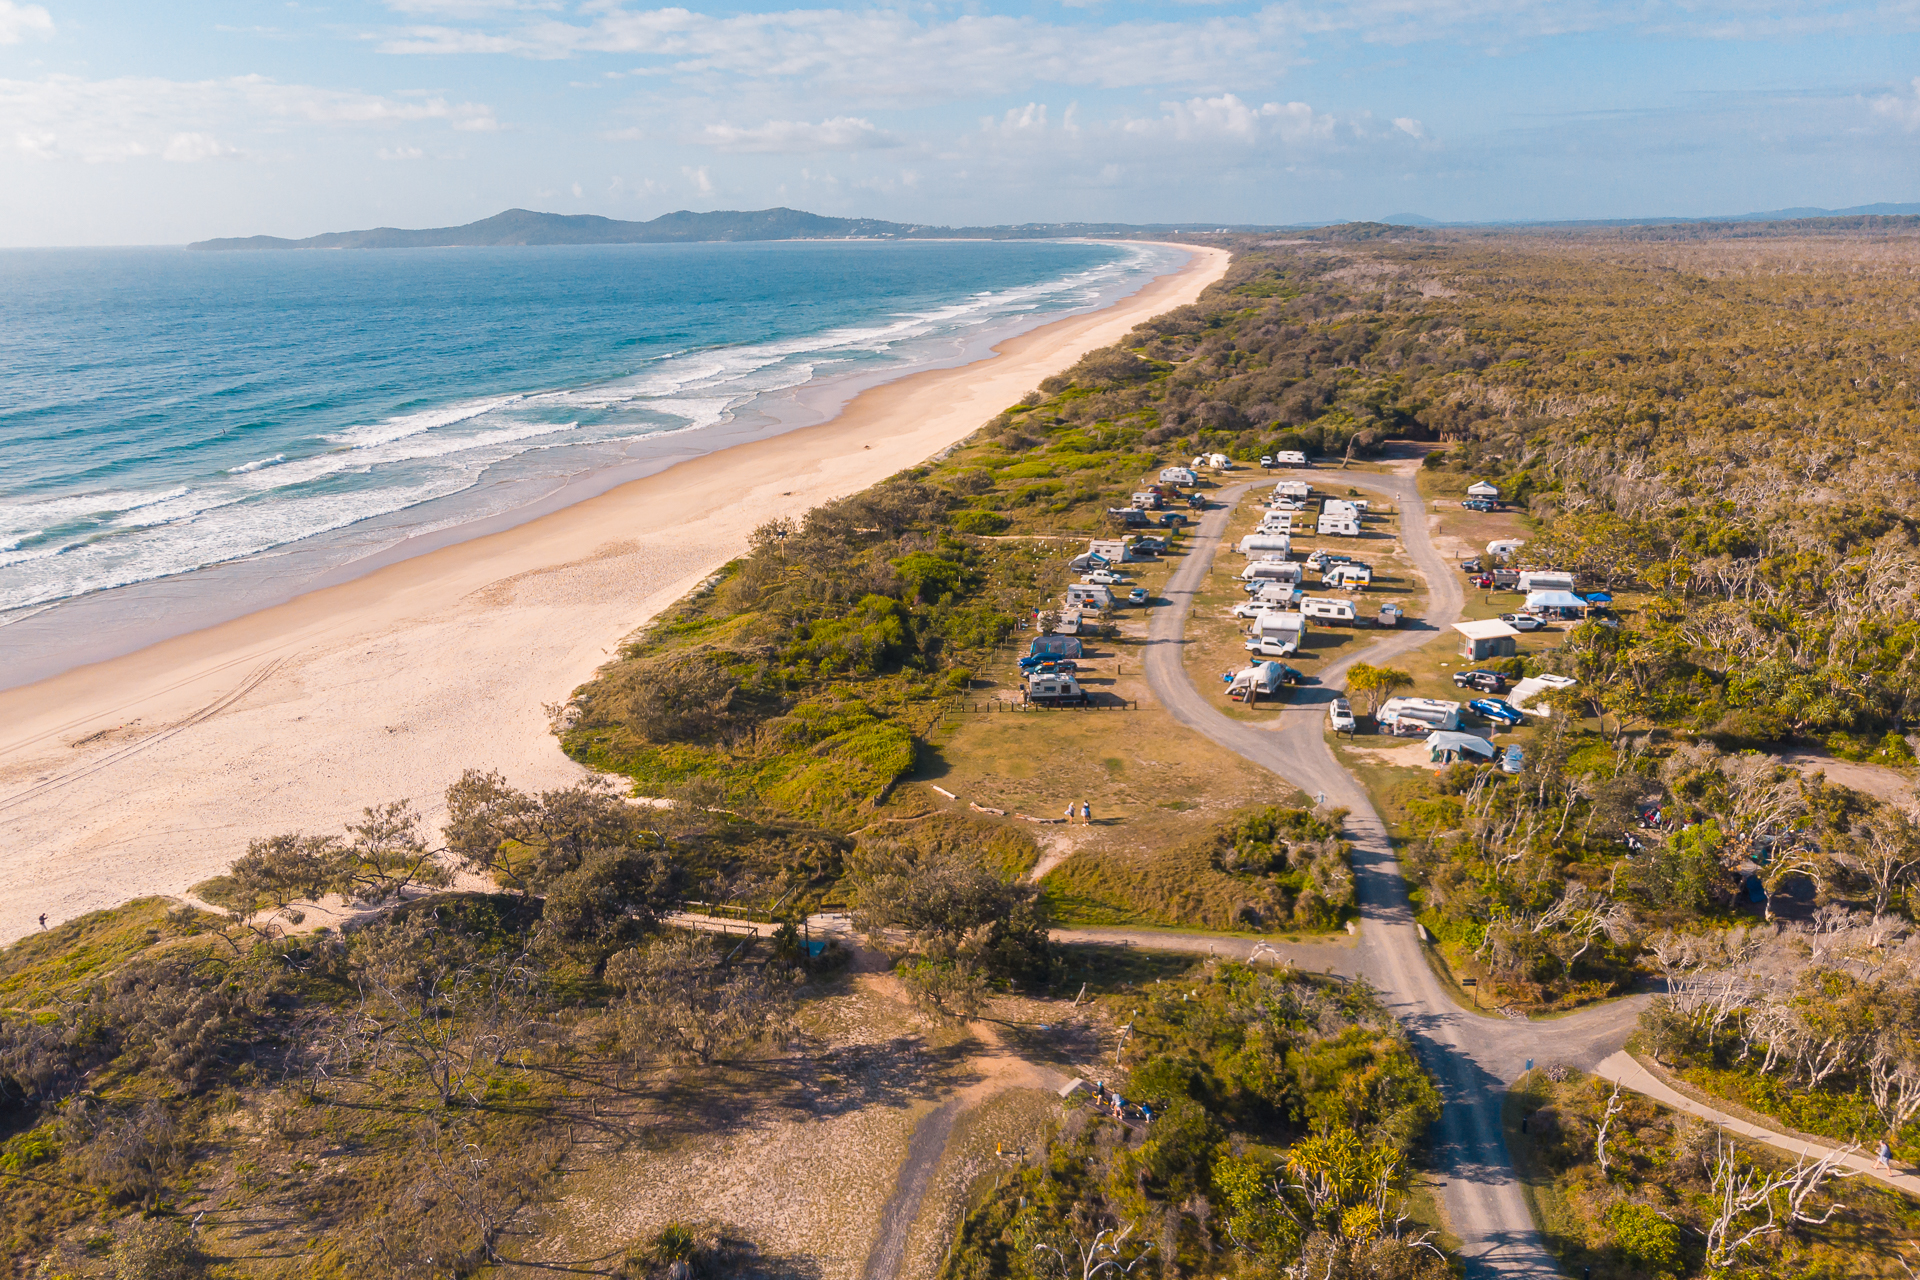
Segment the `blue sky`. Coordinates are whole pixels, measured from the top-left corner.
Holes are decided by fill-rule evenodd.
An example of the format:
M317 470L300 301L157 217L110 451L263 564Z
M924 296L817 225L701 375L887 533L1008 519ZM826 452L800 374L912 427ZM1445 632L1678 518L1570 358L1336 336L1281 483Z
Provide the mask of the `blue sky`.
M458 224L515 206L643 219L679 208L794 208L947 224L1047 220L1296 222L1416 213L1452 220L1692 215L1920 199L1920 0L1833 4L1739 0L1332 0L1291 3L924 3L893 7L659 8L621 0L183 0L0 0L0 245L175 243L203 236Z

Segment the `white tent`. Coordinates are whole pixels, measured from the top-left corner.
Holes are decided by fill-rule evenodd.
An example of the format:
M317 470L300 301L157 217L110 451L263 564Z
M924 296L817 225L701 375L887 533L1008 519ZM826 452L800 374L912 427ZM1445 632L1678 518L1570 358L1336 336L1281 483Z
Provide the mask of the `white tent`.
M1540 590L1531 592L1526 598L1525 608L1529 610L1542 609L1567 609L1582 610L1586 608L1586 602L1571 592L1560 590Z
M1426 738L1432 762L1449 764L1454 758L1466 754L1471 754L1484 759L1493 759L1496 750L1492 743L1475 735L1460 732L1436 731Z

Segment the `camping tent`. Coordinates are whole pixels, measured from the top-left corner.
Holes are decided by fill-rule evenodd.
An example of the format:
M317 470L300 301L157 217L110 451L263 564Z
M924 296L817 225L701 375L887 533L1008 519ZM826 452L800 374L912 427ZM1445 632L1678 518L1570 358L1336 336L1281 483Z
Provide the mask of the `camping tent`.
M1430 759L1435 763L1450 763L1469 755L1490 760L1495 756L1495 749L1492 743L1473 734L1447 731L1435 731L1426 740L1430 753Z
M1030 645L1030 655L1079 659L1084 656L1082 642L1073 636L1048 635L1034 638Z
M1529 593L1526 598L1525 610L1532 612L1545 611L1580 611L1587 607L1586 602L1572 592L1557 590L1537 590Z

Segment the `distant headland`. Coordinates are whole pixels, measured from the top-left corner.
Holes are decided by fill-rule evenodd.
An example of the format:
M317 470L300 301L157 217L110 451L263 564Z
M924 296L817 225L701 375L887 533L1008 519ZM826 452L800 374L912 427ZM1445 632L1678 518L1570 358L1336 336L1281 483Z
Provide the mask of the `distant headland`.
M356 249L497 246L861 239L1022 239L1255 230L1211 224L1136 226L1112 223L1041 223L991 227L952 227L824 216L786 208L754 211L672 212L646 222L624 221L593 215L567 215L512 209L465 226L416 230L387 228L328 233L297 240L268 236L211 239L190 244L192 250Z

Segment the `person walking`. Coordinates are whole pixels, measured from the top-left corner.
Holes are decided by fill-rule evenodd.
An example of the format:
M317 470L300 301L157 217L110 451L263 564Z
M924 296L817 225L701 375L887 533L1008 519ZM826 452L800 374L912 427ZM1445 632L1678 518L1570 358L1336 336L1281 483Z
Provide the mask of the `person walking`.
M1081 807L1081 814L1084 825L1091 825L1092 821L1090 803L1083 801Z
M1891 1170L1891 1148L1883 1136L1878 1145L1875 1167Z
M1066 821L1070 826L1075 815L1075 805L1070 801L1065 811L1065 817Z
M46 927L47 916L46 913L41 913L38 918L39 922L39 927L44 931Z

